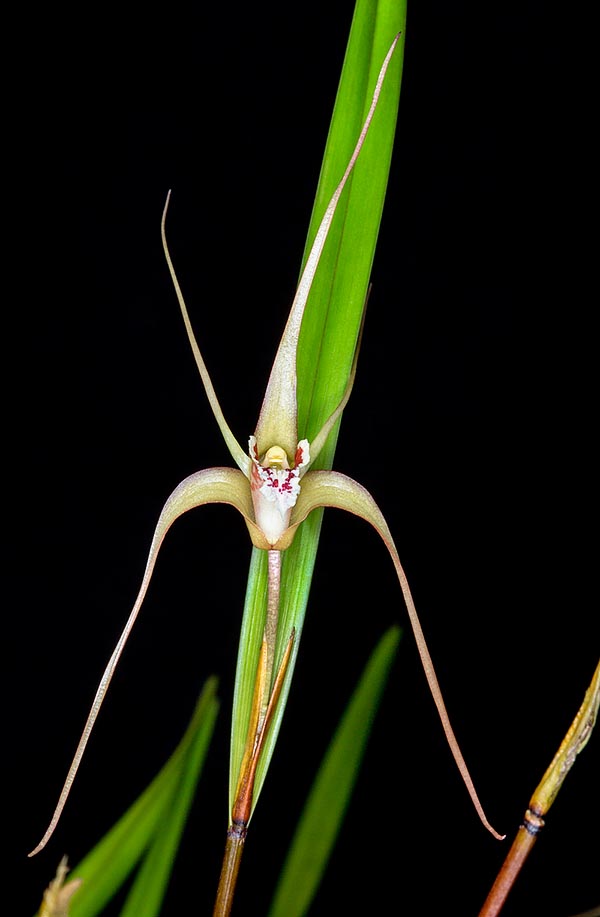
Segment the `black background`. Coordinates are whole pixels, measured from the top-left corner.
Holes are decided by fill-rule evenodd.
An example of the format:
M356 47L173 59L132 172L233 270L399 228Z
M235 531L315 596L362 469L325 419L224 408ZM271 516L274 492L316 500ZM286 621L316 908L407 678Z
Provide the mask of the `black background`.
M156 517L173 486L198 468L230 462L196 373L161 250L159 224L166 191L174 189L168 236L194 324L230 425L242 442L253 430L269 368L293 292L352 12L350 3L293 6L144 9L136 20L102 7L80 19L40 14L7 30L19 54L7 93L8 208L5 253L5 622L5 777L4 876L19 892L18 914L32 914L63 852L76 863L150 780L178 741L205 677L218 674L223 709L163 912L210 914L225 834L229 719L237 642L250 547L244 525L229 507L208 507L178 521L164 545L151 593L120 665L59 829L48 848L34 861L26 861L52 810L96 685L138 588ZM410 7L398 132L357 383L342 426L335 466L368 486L386 515L408 575L459 739L492 823L512 836L529 798L579 706L599 655L594 538L594 279L587 211L594 210L590 118L578 108L587 83L574 64L577 41L536 2L508 7L428 1ZM445 744L414 648L391 564L377 535L354 517L326 514L300 659L278 749L251 828L239 886L238 913L264 915L291 832L318 761L371 648L390 623L401 621L405 634L340 841L312 913L343 913L368 894L363 913L477 914L506 851L480 827ZM598 735L593 737L557 799L544 832L503 913L564 917L597 904Z

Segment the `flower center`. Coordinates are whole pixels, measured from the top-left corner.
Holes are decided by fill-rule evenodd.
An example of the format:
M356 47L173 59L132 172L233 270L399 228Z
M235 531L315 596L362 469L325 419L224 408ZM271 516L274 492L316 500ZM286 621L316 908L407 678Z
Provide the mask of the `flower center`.
M288 456L284 449L277 445L271 446L260 459L255 437L250 437L249 452L252 462L250 481L256 521L269 541L274 544L288 527L290 514L300 492L300 479L302 470L309 460L309 450L308 443L305 439L299 443L296 451L294 467L290 467Z
M266 452L261 463L262 467L266 469L271 468L282 470L286 470L290 468L286 452L282 447L276 446L272 446Z

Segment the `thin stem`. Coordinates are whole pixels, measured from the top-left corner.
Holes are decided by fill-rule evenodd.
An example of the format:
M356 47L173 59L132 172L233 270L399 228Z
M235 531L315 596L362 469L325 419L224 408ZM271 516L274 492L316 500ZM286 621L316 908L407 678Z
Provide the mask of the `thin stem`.
M242 856L244 848L244 844L247 830L245 826L240 826L233 824L228 830L225 850L214 910L213 917L226 917L230 914Z
M600 661L581 705L555 756L531 798L522 823L506 858L478 917L497 917L512 887L544 824L544 819L576 758L588 742L595 724L600 704Z
M288 665L295 636L295 629L291 634L277 672L274 677L274 660L278 626L281 571L281 552L270 550L268 554L268 587L267 608L263 638L256 674L251 714L248 726L248 731L226 843L213 917L227 917L231 910L247 830L252 810L255 776L262 749L281 691Z
M275 678L265 714L255 729L249 730L248 737L238 784L236 797L232 812L232 824L247 827L251 816L256 772L266 736L278 702L288 666L295 637L295 628L291 633L282 659ZM257 706L256 697L262 689L263 679L259 662L253 709ZM265 642L263 639L263 651L260 659L264 658L264 650Z
M479 917L497 917L525 861L532 849L538 834L544 824L543 820L528 809L511 847L480 912Z
M253 794L256 771L265 738L276 706L281 693L295 637L293 629L276 676L263 723L257 727L249 737L232 814L232 821L227 833L226 844L213 917L227 917L231 910L247 830L252 810ZM261 671L263 667L259 662L259 671L257 675L257 691L262 691L262 676Z

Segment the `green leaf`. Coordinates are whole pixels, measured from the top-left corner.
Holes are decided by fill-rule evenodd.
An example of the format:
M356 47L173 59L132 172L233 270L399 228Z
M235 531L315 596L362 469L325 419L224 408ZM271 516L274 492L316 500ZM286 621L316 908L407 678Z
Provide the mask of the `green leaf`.
M300 917L307 912L319 885L344 817L358 773L376 711L379 705L399 643L400 629L395 625L384 634L370 658L327 751L315 780L294 836L269 912L269 917Z
M83 860L70 871L70 877L79 877L85 880L71 901L70 917L96 917L114 895L142 857L146 858L122 912L122 917L153 917L159 913L175 853L211 738L219 705L216 695L216 679L212 678L206 682L187 730L173 754L152 782L114 826Z
M389 69L370 132L336 213L308 301L301 332L298 356L298 403L299 437L314 435L339 402L344 391L352 363L363 312L385 196L394 137L402 71L404 38L402 34ZM358 0L353 20L310 225L305 256L329 200L349 160L370 102L379 69L396 34L405 30L406 0ZM256 804L274 749L289 690L300 641L322 521L322 510L316 510L302 525L291 547L284 553L277 655L279 659L294 627L297 633L283 689L258 768L254 799ZM230 809L234 798L250 714L254 681L265 617L267 578L265 552L253 549L238 654L232 726L230 776ZM331 468L339 425L332 432L315 466Z

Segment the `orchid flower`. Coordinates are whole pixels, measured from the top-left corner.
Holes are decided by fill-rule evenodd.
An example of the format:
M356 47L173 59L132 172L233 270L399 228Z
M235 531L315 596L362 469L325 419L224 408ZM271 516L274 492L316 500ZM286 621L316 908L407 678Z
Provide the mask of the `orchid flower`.
M311 442L298 438L296 381L296 363L299 337L306 303L338 202L358 157L376 108L388 65L398 40L397 35L382 64L369 110L352 155L325 212L310 251L275 358L254 434L249 437L247 451L238 443L223 414L196 339L166 242L165 225L170 192L165 205L161 226L164 251L195 360L214 416L236 467L214 467L191 474L177 486L164 505L155 530L139 594L102 677L85 726L50 825L31 857L44 847L56 827L102 703L149 586L161 544L172 523L185 512L208 503L225 503L234 506L244 518L253 546L268 553L268 602L265 628L256 678L252 711L229 829L240 838L244 836L252 808L254 778L263 745L279 695L295 636L293 629L276 672L274 663L279 607L281 555L291 544L300 525L317 507L333 507L353 513L371 524L383 539L396 571L424 670L451 751L482 823L495 837L500 838L487 820L451 726L404 570L387 523L371 494L357 482L339 472L311 469L348 401L354 383L359 341L345 392L339 403Z

